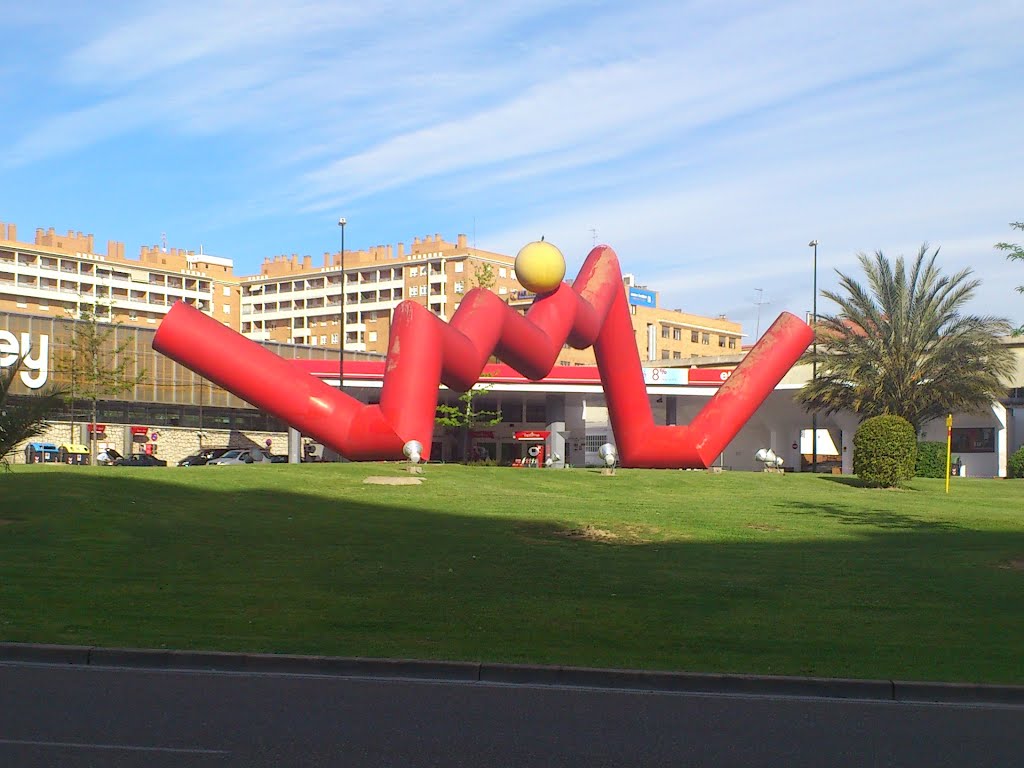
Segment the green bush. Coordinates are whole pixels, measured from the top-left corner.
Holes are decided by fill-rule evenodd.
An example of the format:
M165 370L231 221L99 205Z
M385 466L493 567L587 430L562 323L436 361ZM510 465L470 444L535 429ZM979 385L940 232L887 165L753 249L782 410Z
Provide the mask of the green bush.
M917 443L917 456L914 475L918 477L943 478L946 476L946 443L937 441L923 441Z
M855 474L871 486L884 487L898 487L913 476L917 453L917 443L915 429L905 418L891 415L883 415L867 419L861 423L854 436L853 470Z
M1020 446L1010 457L1008 461L1008 477L1013 478L1024 478L1024 446Z

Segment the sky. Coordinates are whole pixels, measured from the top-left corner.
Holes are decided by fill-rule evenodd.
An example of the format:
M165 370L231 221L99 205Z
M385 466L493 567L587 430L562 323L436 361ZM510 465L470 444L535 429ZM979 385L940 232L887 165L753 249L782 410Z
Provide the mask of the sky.
M713 2L538 2L350 2L318 0L33 1L0 0L7 35L0 54L0 220L18 225L19 240L31 240L37 227L93 233L101 253L109 239L125 242L127 256L160 243L234 259L236 274L256 274L265 256L321 254L340 249L339 217L344 216L347 251L437 234L452 242L460 232L479 248L510 254L541 236L562 248L571 278L594 243L610 244L638 283L659 291L662 306L741 322L750 342L784 309L804 317L814 305L814 239L819 290L835 289L838 270L859 277L858 252L913 258L924 241L938 248L944 274L970 268L982 282L968 311L1024 323L1024 263L1008 261L995 242L1024 240L1008 223L1024 220L1024 23L1024 4L1015 1ZM818 312L829 313L837 307L819 295Z

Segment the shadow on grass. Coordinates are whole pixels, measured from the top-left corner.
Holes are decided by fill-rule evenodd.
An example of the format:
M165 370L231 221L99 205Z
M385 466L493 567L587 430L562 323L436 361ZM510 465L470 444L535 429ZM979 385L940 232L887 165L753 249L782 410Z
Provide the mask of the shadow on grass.
M428 510L427 486L396 490L316 496L289 489L200 487L159 480L159 473L111 476L46 471L6 478L3 503L18 511L18 518L0 528L0 640L368 656L459 659L705 671L1022 683L1018 641L1024 630L1024 574L1004 565L1024 555L1024 531L979 531L887 511L857 511L834 504L797 504L777 513L821 517L820 537L797 540L759 531L753 538L669 536L668 540L642 541L575 535L589 526L588 512L553 492L548 507L534 514L506 514L519 500L492 493L491 508ZM460 479L430 478L449 505L457 504ZM834 524L863 526L858 537L838 536ZM379 503L386 493L400 502Z
M883 493L891 492L898 493L918 493L919 489L909 486L904 486L897 488L884 488L873 486L858 477L847 475L841 476L821 475L818 479L852 488L862 489L876 491Z
M936 531L954 532L964 530L964 526L946 521L923 519L882 509L866 509L852 510L838 505L823 503L802 503L796 502L778 508L782 514L795 514L832 519L842 525L853 525L886 530L899 530L919 532Z

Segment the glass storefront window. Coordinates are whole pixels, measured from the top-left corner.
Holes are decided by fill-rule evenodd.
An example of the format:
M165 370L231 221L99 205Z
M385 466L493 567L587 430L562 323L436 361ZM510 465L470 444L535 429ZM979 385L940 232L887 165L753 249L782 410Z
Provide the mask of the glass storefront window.
M952 428L951 450L955 453L986 453L995 451L995 428L970 427L972 428Z

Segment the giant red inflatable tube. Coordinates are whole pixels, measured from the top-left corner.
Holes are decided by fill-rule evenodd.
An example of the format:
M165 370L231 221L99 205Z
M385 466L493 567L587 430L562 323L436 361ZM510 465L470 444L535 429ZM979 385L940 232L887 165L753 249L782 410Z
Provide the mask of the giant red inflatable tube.
M628 467L706 468L735 436L812 341L812 329L790 313L783 313L688 426L658 426L654 425L616 255L607 245L592 249L572 286L564 282L553 292L538 298L523 317L488 290L474 289L465 296L448 325L417 303L405 300L395 309L379 405L366 405L291 366L289 362L182 302L175 305L159 326L153 348L352 460L401 459L405 442L416 439L429 459L439 383L461 392L474 385L492 353L530 379L539 380L548 374L565 342L577 348L594 347L621 464Z

